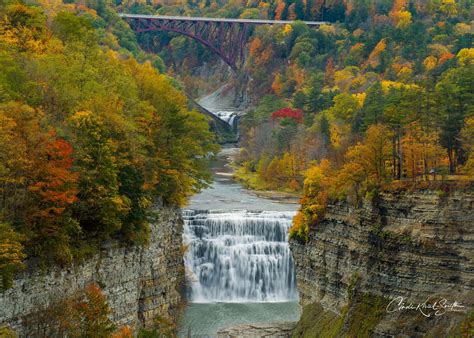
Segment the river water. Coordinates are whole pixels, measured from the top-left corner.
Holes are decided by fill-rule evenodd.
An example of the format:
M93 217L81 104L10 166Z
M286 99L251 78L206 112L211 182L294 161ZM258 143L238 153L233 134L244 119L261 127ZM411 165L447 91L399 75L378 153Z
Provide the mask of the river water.
M259 197L244 188L232 179L232 169L228 164L239 150L233 146L224 146L213 165L214 181L213 185L190 199L189 204L183 212L185 223L183 241L187 247L185 262L188 288L187 293L188 303L181 321L179 335L197 337L214 337L219 329L243 323L263 323L283 321L296 321L300 314L293 262L288 245L288 229L298 206Z

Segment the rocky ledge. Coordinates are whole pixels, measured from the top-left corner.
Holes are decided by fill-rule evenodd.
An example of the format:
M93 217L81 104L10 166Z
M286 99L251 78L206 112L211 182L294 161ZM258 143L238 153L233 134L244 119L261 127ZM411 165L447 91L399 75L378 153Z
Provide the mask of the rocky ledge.
M473 336L474 281L474 191L472 185L461 191L454 189L416 191L399 191L383 193L359 208L354 208L345 202L329 206L324 219L314 228L310 230L309 239L306 243L294 239L289 242L295 262L300 301L304 308L302 317L294 333L296 336L331 337L352 335L372 337Z
M255 338L263 337L282 338L291 337L293 331L296 326L296 322L281 322L277 323L253 324L243 324L224 329L218 331L217 336L219 338L238 338L236 337Z

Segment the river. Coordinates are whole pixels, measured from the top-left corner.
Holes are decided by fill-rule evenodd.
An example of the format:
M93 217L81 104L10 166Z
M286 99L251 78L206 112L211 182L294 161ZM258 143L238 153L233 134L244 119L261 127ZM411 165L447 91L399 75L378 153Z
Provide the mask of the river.
M215 178L212 186L190 199L189 204L183 212L185 223L183 240L187 247L185 261L188 289L187 293L188 303L180 323L179 337L214 337L219 329L246 323L265 323L283 321L297 321L300 315L293 263L288 244L288 230L298 205L262 198L247 190L232 179L232 169L228 164L239 151L234 145L225 145L211 167Z

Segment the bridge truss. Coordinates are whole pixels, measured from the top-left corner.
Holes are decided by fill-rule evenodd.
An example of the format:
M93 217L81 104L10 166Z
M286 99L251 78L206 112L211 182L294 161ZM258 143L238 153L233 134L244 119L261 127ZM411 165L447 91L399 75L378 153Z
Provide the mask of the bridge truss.
M276 20L227 19L223 18L202 18L167 16L137 15L129 14L120 14L120 16L128 22L130 26L135 32L139 33L155 31L170 31L184 35L196 40L206 46L215 53L221 57L235 72L243 65L244 59L244 49L249 25L276 24L285 24L292 23L292 21ZM314 26L326 23L310 21L311 22L304 22L310 26Z

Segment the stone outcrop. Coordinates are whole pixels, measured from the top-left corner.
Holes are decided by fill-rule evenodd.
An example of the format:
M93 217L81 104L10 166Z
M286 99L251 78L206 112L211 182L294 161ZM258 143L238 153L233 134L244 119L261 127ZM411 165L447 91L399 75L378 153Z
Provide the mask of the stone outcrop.
M112 312L111 319L119 326L127 325L132 328L143 327L150 327L158 317L176 318L181 304L180 288L184 277L182 246L182 223L180 209L162 208L157 211L150 224L151 228L149 244L145 246L125 247L111 240L103 246L99 252L82 263L65 268L53 267L44 272L38 269L28 270L18 275L12 288L0 294L0 327L8 326L21 336L43 336L39 330L44 331L48 321L41 322L41 316L60 299L65 299L83 291L91 282L99 285L106 296Z
M310 230L308 243L291 240L290 245L295 261L300 302L303 306L318 304L318 318L325 318L320 308L330 314L327 321L334 331L334 322L342 318L337 333L350 332L351 318L360 314L355 312L363 308L369 318L362 316L361 321L373 321L372 326L367 329L371 336L405 336L416 337L428 334L441 337L458 330L463 321L472 321L472 312L474 306L474 192L472 185L461 191L453 189L382 193L371 201L366 201L361 208L354 208L344 202L329 206L324 219L315 228ZM437 300L447 299L442 314L436 316L433 309L424 308L425 316L418 310L400 308L399 304L402 299L405 305L432 304ZM452 311L446 306L456 301L461 304ZM437 302L438 309L444 307Z
M244 324L238 325L218 331L217 336L219 338L235 338L239 337L252 338L268 337L277 338L282 338L291 337L293 331L296 325L296 322L278 322L276 323L252 324Z

